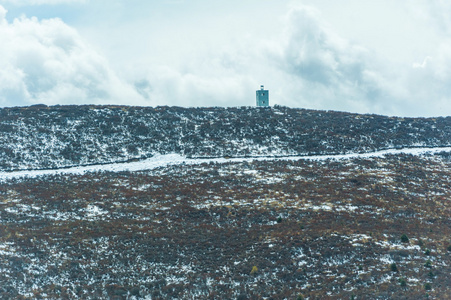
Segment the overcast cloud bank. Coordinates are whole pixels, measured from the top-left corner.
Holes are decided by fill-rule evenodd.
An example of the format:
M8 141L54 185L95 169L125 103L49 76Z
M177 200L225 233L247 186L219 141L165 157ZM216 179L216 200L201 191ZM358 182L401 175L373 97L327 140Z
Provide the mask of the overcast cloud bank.
M262 83L271 91L271 103L295 107L407 116L428 116L451 115L451 39L445 37L434 51L422 60L408 64L379 54L371 49L339 35L326 21L320 11L309 6L297 5L290 9L286 15L281 36L264 40L250 37L223 49L205 49L200 47L196 53L187 55L187 59L172 65L145 62L141 57L126 57L130 63L125 66L117 64L100 52L75 29L57 18L40 20L23 16L9 23L6 18L7 11L0 5L0 106L28 105L37 103L54 104L109 104L204 106L229 106L254 105L255 90ZM451 7L440 0L423 3L423 9L417 9L420 18L435 18L437 27L444 37L451 32L449 19L443 11L451 11ZM28 4L84 2L67 0L31 0L19 2L24 5Z
M38 103L54 104L77 103L119 103L127 99L132 99L136 101L139 97L135 90L119 79L111 69L106 59L100 55L82 39L75 29L71 28L59 19L49 19L40 21L35 18L22 17L9 24L5 18L6 10L0 6L0 39L2 43L0 47L0 105L5 106L26 105Z

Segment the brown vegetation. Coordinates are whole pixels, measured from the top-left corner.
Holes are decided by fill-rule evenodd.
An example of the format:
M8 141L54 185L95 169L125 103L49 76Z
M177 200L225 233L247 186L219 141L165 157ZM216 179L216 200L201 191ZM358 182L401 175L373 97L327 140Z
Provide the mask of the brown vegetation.
M95 299L136 299L150 296L154 299L297 299L346 299L446 299L450 298L451 246L451 162L447 155L421 156L398 155L381 158L334 161L283 161L175 166L145 172L91 173L82 176L62 175L4 182L0 187L0 298Z

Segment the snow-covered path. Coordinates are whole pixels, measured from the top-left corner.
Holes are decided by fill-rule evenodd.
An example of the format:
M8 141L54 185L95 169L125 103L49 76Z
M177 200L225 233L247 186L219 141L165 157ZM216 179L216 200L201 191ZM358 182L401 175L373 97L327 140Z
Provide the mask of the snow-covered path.
M67 174L82 174L90 172L105 171L109 172L134 171L149 170L167 166L184 164L189 165L193 165L212 162L219 163L252 161L297 160L325 160L329 159L338 160L343 160L357 158L362 158L381 157L390 154L403 154L420 155L430 153L430 154L442 152L451 152L451 147L438 147L436 148L415 148L391 149L368 153L356 153L341 155L326 155L304 156L275 157L265 156L261 157L233 158L209 158L193 159L184 157L178 154L156 155L151 158L140 161L129 162L125 163L117 163L66 168L46 170L34 170L7 172L0 172L0 181L4 181L10 179L26 177L37 177L46 175Z

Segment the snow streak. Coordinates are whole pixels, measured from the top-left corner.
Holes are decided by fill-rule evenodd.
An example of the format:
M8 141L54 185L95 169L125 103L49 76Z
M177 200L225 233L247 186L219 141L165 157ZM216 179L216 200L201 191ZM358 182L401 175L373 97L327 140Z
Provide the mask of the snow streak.
M338 155L291 156L283 156L279 157L269 156L250 157L220 158L187 158L178 154L156 155L145 160L121 163L115 163L98 165L82 166L57 169L39 170L28 170L8 172L0 172L0 181L11 179L27 177L32 178L48 175L69 174L80 175L91 172L119 172L128 171L132 172L148 170L175 165L196 165L204 163L219 163L242 162L263 161L286 160L296 161L297 160L314 160L318 161L325 160L345 160L359 158L365 158L382 157L386 155L395 155L400 154L417 155L434 154L442 152L451 152L451 147L435 147L433 148L414 148L390 149L367 153L354 153Z

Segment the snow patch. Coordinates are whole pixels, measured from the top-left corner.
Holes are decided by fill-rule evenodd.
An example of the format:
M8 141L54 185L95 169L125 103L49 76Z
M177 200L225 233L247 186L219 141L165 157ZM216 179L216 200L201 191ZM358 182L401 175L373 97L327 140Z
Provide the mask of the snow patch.
M156 155L151 158L143 160L124 163L115 163L100 165L81 166L68 168L44 170L32 170L8 172L0 172L0 181L17 178L32 178L49 175L68 174L82 175L86 173L103 171L104 172L119 172L128 171L133 172L137 171L150 170L175 165L197 165L207 163L220 163L218 164L230 163L260 161L273 161L288 160L292 161L305 160L323 161L328 160L346 160L358 158L365 158L382 157L386 155L408 154L413 155L417 155L432 154L442 152L451 152L451 147L438 147L436 148L416 148L394 149L385 150L369 153L353 153L341 155L325 155L303 156L294 156L276 157L272 156L252 157L222 158L187 158L178 154ZM270 182L278 182L278 177L264 179Z

